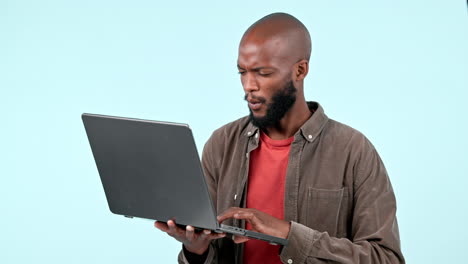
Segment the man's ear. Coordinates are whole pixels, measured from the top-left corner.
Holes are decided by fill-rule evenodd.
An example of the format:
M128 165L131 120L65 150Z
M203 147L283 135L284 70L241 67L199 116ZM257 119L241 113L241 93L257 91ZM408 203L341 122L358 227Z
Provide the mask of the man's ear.
M309 63L307 60L303 59L304 60L301 60L295 64L295 70L294 75L295 81L301 81L307 76L309 68Z

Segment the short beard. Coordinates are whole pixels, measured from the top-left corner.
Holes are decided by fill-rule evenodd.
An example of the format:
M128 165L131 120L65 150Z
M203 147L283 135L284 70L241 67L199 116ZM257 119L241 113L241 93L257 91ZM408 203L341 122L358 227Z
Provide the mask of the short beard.
M249 109L250 113L249 117L252 124L263 130L269 127L274 127L278 126L280 121L291 108L294 104L296 100L296 95L297 89L294 85L291 79L285 86L282 90L280 90L272 96L271 103L267 105L267 109L266 113L264 117L255 117L251 109Z

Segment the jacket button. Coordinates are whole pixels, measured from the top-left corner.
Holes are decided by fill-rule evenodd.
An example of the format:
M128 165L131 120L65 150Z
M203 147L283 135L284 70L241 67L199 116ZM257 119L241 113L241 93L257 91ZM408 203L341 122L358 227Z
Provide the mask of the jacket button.
M289 259L288 258L287 263L292 264L293 262L293 260L292 259Z

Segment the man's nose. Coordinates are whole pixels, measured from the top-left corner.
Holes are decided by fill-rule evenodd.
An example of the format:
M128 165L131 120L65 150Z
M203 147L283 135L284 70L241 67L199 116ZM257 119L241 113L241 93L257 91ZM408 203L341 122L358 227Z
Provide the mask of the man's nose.
M254 91L258 91L259 89L257 81L254 75L250 73L246 73L243 79L243 86L245 93L250 93Z

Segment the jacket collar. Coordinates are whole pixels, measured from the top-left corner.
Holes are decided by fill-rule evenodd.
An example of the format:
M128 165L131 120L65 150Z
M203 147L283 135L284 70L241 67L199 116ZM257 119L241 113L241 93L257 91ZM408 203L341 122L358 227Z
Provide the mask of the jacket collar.
M324 110L321 105L317 102L309 101L311 102L307 102L309 109L314 112L311 117L300 127L299 131L297 131L295 135L295 139L297 139L297 136L300 135L306 140L310 142L314 141L318 136L327 122L329 118L325 115ZM259 135L259 128L253 125L250 121L242 133L246 137L255 137L255 140L258 141Z

